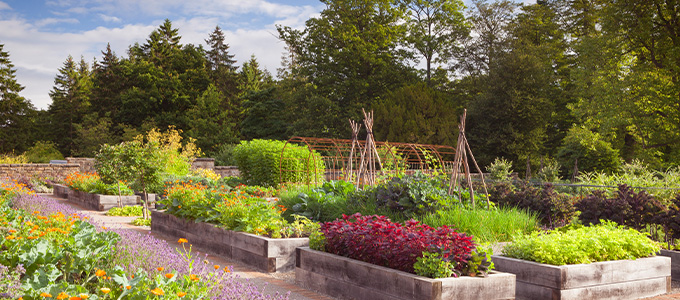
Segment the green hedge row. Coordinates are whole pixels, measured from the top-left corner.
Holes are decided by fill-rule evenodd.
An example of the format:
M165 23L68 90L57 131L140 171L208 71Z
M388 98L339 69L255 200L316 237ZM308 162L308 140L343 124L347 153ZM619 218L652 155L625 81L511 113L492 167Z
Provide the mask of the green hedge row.
M242 181L250 185L273 186L278 186L280 182L287 183L304 183L319 182L324 180L325 168L321 155L315 151L311 152L308 148L292 144L287 144L283 141L269 140L257 140L243 141L233 149L234 158L241 174ZM282 154L285 145L285 150Z

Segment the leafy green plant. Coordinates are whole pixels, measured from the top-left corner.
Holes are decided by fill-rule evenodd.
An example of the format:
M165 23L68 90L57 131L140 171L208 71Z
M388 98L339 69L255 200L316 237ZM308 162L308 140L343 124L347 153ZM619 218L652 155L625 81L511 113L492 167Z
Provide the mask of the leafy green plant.
M512 163L507 160L503 158L496 158L493 163L492 163L486 168L489 173L490 171L490 179L497 181L511 181L511 176L513 172L512 167Z
M290 197L282 198L281 202L287 209L283 216L289 218L295 215L301 215L316 221L331 221L341 216L347 209L347 194L355 191L354 184L344 181L330 181L325 183L318 188L312 188L308 190L301 189L295 197Z
M215 160L215 166L236 166L236 161L234 157L233 151L237 144L222 144L212 156Z
M24 155L23 154L19 155L15 155L14 153L6 153L4 154L0 154L0 164L25 164L29 163L29 162L28 158Z
M552 159L547 159L544 164L542 168L537 172L537 177L540 181L547 182L555 182L560 180L560 171L561 167L557 161Z
M537 213L542 224L551 227L563 226L569 223L575 215L576 210L574 206L573 199L570 195L559 193L555 190L553 185L548 183L539 188L532 186L527 183L525 183L515 189L503 184L493 186L490 195L490 200L494 202L501 207L516 207L522 209L526 209Z
M233 153L241 174L241 178L249 185L278 186L281 182L292 183L314 183L323 181L325 177L324 173L325 169L321 155L316 152L310 152L308 148L292 144L287 144L283 141L261 140L243 141L233 149Z
M613 148L611 144L603 139L599 134L582 127L575 126L569 130L557 155L557 158L560 164L571 171L577 160L578 171L590 172L597 171L607 173L612 173L616 171L621 164L621 159L617 150Z
M394 177L389 181L379 185L372 191L375 195L376 202L379 207L386 207L395 212L398 212L407 217L416 216L435 211L443 205L452 202L441 182L436 179L431 178L421 172L417 172L414 174L401 177Z
M142 216L143 214L143 208L140 206L125 206L123 207L115 207L110 209L106 214L108 216Z
M132 225L139 226L151 226L152 219L151 221L150 217L149 219L139 218L135 218L131 223Z
M455 264L450 261L444 260L439 253L432 253L425 251L422 257L418 257L414 265L413 265L416 275L432 278L442 278L451 277L455 272Z
M503 251L503 255L510 257L554 265L579 264L586 264L591 262L641 258L653 255L660 250L660 245L650 239L645 235L633 229L627 229L611 221L604 221L597 225L591 226L572 226L553 230L543 233L536 232L529 235L518 235L513 238L514 242L506 246Z

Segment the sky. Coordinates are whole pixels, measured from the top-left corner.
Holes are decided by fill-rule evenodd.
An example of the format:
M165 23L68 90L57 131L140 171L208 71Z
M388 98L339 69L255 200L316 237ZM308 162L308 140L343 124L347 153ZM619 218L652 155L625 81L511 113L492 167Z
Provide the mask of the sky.
M73 0L0 0L0 41L15 67L17 80L25 89L19 94L28 99L39 109L47 109L51 102L49 91L53 88L55 76L70 54L78 62L82 56L88 63L101 59L101 53L109 42L112 49L118 56L126 56L126 49L138 41L141 45L148 38L149 34L167 19L171 20L174 28L178 28L182 44L206 45L204 41L217 25L225 32L227 42L239 65L254 55L263 67L275 75L284 51L284 43L277 39L276 24L303 29L305 21L312 17L317 17L325 5L317 0Z

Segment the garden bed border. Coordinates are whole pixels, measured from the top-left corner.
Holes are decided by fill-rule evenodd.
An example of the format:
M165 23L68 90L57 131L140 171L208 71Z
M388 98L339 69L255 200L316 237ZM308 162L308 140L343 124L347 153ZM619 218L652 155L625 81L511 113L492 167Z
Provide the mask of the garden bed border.
M77 203L85 207L85 208L100 211L105 211L118 206L119 195L109 195L93 194L74 190L65 185L53 184L53 195L60 198L65 198L69 201ZM123 206L136 206L142 204L141 198L136 195L131 195L129 196L121 196Z
M556 266L501 256L495 256L491 257L497 270L515 274L517 278L516 299L551 299L574 300L591 300L610 299L614 300L635 299L656 296L670 292L671 286L671 262L669 257L656 256L631 260L622 260L598 262L593 263Z
M209 250L226 258L233 259L255 267L269 273L292 271L295 266L295 248L302 246L306 246L310 243L308 238L285 238L275 239L242 232L228 230L221 228L214 224L190 221L161 211L152 211L152 218L151 231L160 233L178 238L185 238L192 244Z
M515 275L507 273L493 272L485 278L464 276L457 278L447 278L433 279L329 253L313 250L307 247L299 247L296 252L295 281L298 285L336 297L347 299L366 300L399 299L408 300L412 299L425 300L455 299L459 300L474 299L515 299Z

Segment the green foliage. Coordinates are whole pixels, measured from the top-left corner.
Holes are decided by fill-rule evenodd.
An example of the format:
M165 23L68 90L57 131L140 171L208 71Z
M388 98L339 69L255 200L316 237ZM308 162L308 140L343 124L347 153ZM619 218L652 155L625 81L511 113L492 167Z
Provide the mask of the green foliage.
M450 261L446 261L442 259L441 255L438 253L422 252L423 256L417 258L416 263L413 265L416 275L432 278L444 278L451 277L454 273L455 264Z
M397 142L443 145L455 145L458 119L458 111L444 93L431 88L425 83L418 84L406 86L395 90L375 105L375 123L381 125L375 129L376 139Z
M600 135L582 127L572 127L567 134L557 156L560 164L568 169L572 169L578 159L578 170L581 172L591 172L596 171L608 173L615 172L619 167L621 163L619 156L618 151L612 148L611 144L603 140Z
M395 177L388 181L366 191L373 193L378 207L385 207L394 212L399 213L407 217L414 217L435 211L443 206L451 203L451 200L446 191L443 182L435 178L431 178L421 172L417 172L414 174L401 177Z
M600 225L586 227L580 226L573 226L552 230L545 233L533 233L529 235L518 235L514 237L513 243L506 246L503 251L503 255L515 258L553 265L584 264L601 261L606 261L642 258L655 255L660 249L659 244L653 241L643 234L633 229L626 229L610 221L603 221Z
M528 183L522 183L516 190L511 184L505 183L499 183L490 187L490 200L494 202L500 207L515 207L536 213L541 223L546 226L551 227L563 226L571 222L576 212L574 205L572 196L562 193L557 192L552 184L547 183L540 187L536 187L532 186Z
M537 230L540 226L537 214L516 208L502 208L488 210L482 209L467 209L456 206L451 208L443 209L437 211L418 218L418 220L427 225L437 228L445 225L455 227L458 231L463 232L474 237L474 240L479 243L490 243L507 242L512 241L512 236L518 232L524 234L528 234Z
M245 116L241 124L241 135L246 139L285 139L288 137L287 133L288 123L284 119L282 114L285 108L284 102L275 95L273 87L259 91L252 91L244 96L243 107L245 111Z
M11 152L15 150L22 151L28 147L31 143L29 141L31 136L32 124L31 116L34 112L35 108L28 99L24 99L19 93L25 88L16 81L16 70L9 57L9 53L4 50L4 44L0 44L0 82L3 82L0 86L0 153L4 153Z
M540 181L547 182L556 182L560 180L560 175L559 175L561 167L558 162L552 159L545 160L545 162L542 169L538 170L537 177Z
M325 237L321 231L319 230L315 230L317 231L312 231L309 237L309 247L314 250L323 251L325 250Z
M23 154L19 155L15 155L13 153L9 154L0 154L0 164L25 164L29 163L29 161L27 157Z
M142 216L143 214L143 208L140 206L125 206L123 207L115 207L108 210L106 214L108 216Z
M49 163L50 160L63 160L64 156L60 153L55 144L51 142L41 141L37 141L32 147L27 150L24 154L27 158L29 162L34 163Z
M291 183L312 183L322 181L325 177L324 173L325 169L320 154L311 151L304 147L279 141L267 140L254 140L250 141L242 141L233 151L243 181L250 185L277 186L282 182Z
M297 215L306 217L315 221L326 222L334 220L347 212L347 194L354 192L355 188L353 184L345 181L328 181L318 188L304 189L304 188L294 191L298 193L293 196L282 197L280 203L288 209L282 215L288 219Z
M503 158L496 158L493 163L492 163L486 168L490 175L490 179L503 182L503 181L508 182L512 180L511 176L513 172L512 167L512 163Z
M135 218L131 223L132 225L139 226L151 226L152 219L151 221L150 217L149 219L141 218Z
M236 162L234 158L233 151L237 144L221 144L217 149L211 156L215 159L215 166L235 166Z
M480 275L484 277L488 276L488 272L494 269L494 264L491 259L493 252L490 246L483 246L477 245L471 255L471 257L466 264L465 268L463 268L461 272L465 275L471 276Z

